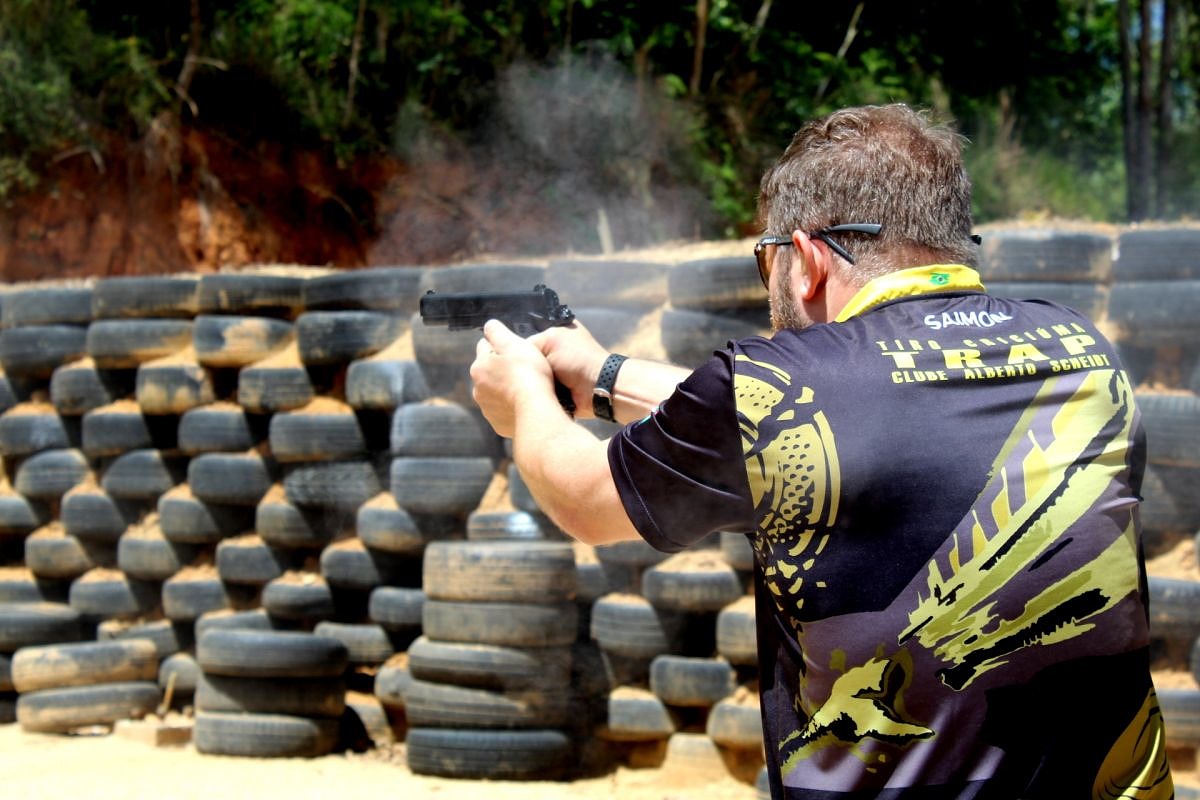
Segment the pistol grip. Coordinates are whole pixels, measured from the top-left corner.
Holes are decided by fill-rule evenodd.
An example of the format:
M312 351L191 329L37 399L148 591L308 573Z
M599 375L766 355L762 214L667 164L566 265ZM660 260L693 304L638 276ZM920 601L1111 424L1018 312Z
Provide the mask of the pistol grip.
M566 386L556 379L554 382L555 393L560 404L567 413L573 417L576 410L576 406L574 402L570 391Z

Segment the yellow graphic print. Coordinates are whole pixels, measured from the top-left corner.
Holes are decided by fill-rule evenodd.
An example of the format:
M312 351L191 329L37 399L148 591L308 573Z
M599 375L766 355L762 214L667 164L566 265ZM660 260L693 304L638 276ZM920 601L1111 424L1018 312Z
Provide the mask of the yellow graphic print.
M806 727L780 741L780 751L796 747L780 768L786 773L800 761L811 757L828 747L848 747L852 753L871 768L886 761L888 756L885 751L868 751L860 746L864 741L873 740L903 746L913 741L933 737L934 731L907 720L903 708L903 694L912 677L912 666L906 652L902 651L889 658L874 658L862 666L851 668L837 679L830 696L830 700L812 714Z
M784 774L829 748L846 748L872 770L890 758L888 745L902 748L934 737L936 733L905 713L903 696L913 676L910 647L923 647L943 664L937 675L948 690L959 692L1024 649L1064 642L1092 630L1099 617L1137 590L1137 575L1128 567L1137 557L1133 518L1105 549L1036 589L1014 609L1010 588L1072 542L1065 533L1101 500L1125 465L1135 419L1132 391L1123 372L1099 368L1081 376L1049 378L1021 417L993 463L988 484L944 551L929 562L917 596L908 595L907 625L890 648L882 646L864 664L837 664L840 673L822 704L804 704L808 723L779 742ZM821 555L837 515L841 476L835 440L824 414L815 407L812 388L793 385L790 374L739 354L735 390L752 499L761 519L755 543L766 586L779 610L803 642L802 624L789 611L803 608L805 595L825 588L821 582L804 580ZM1167 769L1156 701L1152 698L1114 747L1096 779L1095 798L1158 798Z
M825 588L822 584L805 587L804 573L812 568L829 539L823 531L836 519L841 477L834 439L824 414L812 408L813 393L808 387L793 392L790 376L777 368L739 355L738 360L754 364L773 380L754 377L736 371L735 386L751 493L755 509L764 509L755 542L763 567L765 584L775 597L776 606L786 615L788 608L802 609L805 588ZM788 559L775 559L772 544L786 545ZM787 614L794 629L799 631L799 622Z
M1173 795L1160 712L1155 692L1151 688L1141 709L1115 743L1101 766L1093 787L1092 795L1095 800L1165 800Z
M911 628L901 636L901 643L913 637L949 665L940 675L949 687L960 690L1022 648L1068 640L1091 629L1091 620L1137 589L1135 573L1124 566L1134 561L1136 545L1132 519L1123 533L1098 557L1026 600L1023 612L1008 620L997 613L997 599L1007 585L1060 543L1060 535L1095 505L1116 474L1124 468L1125 448L1133 421L1132 391L1122 375L1109 369L1087 372L1071 397L1062 403L1052 398L1061 379L1048 380L992 466L991 503L976 503L971 530L957 532L946 575L936 560L928 564L928 593L910 614ZM1085 451L1111 419L1115 401L1126 412L1121 431L1107 439L1099 456L1085 461ZM1051 403L1061 406L1049 429L1039 425L1046 442L1038 442L1032 417ZM1018 447L1028 451L1015 470L1007 466ZM1021 481L1019 493L1009 481Z

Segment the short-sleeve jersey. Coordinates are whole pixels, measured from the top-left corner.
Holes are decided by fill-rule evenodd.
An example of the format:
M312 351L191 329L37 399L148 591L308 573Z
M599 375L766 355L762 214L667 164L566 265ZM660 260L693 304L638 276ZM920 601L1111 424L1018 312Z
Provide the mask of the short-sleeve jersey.
M733 342L692 375L649 417L622 430L609 444L609 462L627 514L649 544L678 551L714 530L747 532L755 554L761 702L772 796L810 800L877 798L1167 798L1173 795L1160 716L1149 673L1147 607L1137 508L1146 447L1130 385L1111 346L1084 316L1054 303L997 298L984 292L973 269L951 264L905 270L868 283L835 322Z

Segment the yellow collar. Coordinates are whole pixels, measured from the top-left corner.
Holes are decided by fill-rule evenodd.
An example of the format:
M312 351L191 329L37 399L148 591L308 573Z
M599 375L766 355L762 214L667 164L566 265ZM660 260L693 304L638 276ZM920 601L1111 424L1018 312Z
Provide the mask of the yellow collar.
M844 322L880 304L903 297L916 296L951 291L985 291L979 275L974 269L958 264L930 265L906 269L887 274L871 280L858 291L837 315L834 321Z

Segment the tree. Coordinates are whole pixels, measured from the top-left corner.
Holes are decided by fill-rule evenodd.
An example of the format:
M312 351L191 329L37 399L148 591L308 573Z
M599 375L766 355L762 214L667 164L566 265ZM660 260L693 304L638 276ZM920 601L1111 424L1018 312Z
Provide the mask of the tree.
M1138 221L1152 216L1163 218L1171 215L1174 206L1171 177L1176 126L1176 83L1180 80L1177 44L1181 28L1193 17L1178 0L1119 0L1120 24L1124 156L1127 176L1127 211L1129 220ZM1136 5L1136 19L1131 11L1131 2Z

